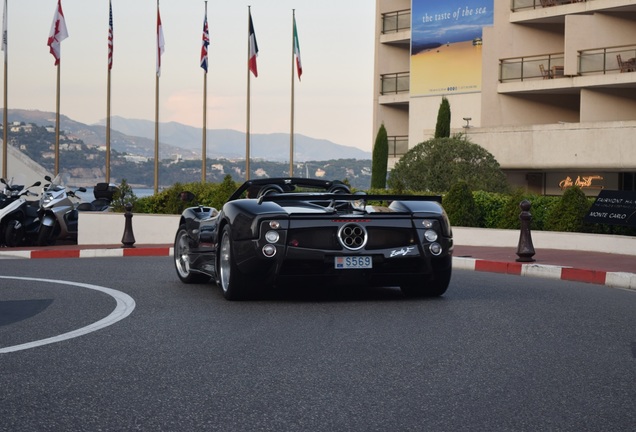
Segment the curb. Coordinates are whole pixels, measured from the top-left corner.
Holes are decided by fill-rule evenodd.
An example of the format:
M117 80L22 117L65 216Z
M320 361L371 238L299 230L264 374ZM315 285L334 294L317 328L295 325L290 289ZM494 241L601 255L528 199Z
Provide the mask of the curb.
M545 278L604 285L610 287L636 290L636 274L624 272L613 272L548 265L544 265L528 263L508 262L493 261L469 258L453 257L453 268L458 269L476 271Z
M32 259L55 258L86 258L109 257L151 256L171 256L173 252L173 247L141 247L125 248L121 247L117 248L87 249L53 249L31 250L8 250L0 251L0 258L17 258Z
M543 265L530 263L508 262L459 257L453 257L453 267L457 269L475 271L544 278L604 285L609 287L626 289L636 291L636 274L625 272L612 272L551 265ZM126 248L120 247L88 249L53 249L31 250L0 250L0 259L7 258L41 259L46 258L87 258L110 257L153 256L173 256L173 247L169 246L150 247L143 246L141 247Z

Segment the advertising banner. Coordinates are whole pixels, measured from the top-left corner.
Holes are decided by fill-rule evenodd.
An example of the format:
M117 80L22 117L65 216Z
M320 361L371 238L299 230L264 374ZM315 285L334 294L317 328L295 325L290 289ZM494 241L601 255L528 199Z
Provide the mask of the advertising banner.
M477 92L481 91L482 61L482 28L493 24L493 0L412 0L412 18L410 84L411 96L445 95Z

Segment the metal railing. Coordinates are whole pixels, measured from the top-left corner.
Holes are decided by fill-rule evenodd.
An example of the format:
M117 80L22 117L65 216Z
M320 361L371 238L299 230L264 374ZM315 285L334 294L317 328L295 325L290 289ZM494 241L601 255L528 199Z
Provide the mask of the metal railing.
M399 11L382 14L382 34L400 32L398 31L406 30L411 28L411 10L402 10Z
M578 56L579 60L578 69L580 74L605 74L608 72L633 72L636 68L636 45L623 46L609 47L580 51Z
M410 88L410 76L409 72L403 72L397 73L385 74L381 75L381 95L402 93L409 92Z
M515 12L517 11L529 9L539 9L543 8L575 3L580 3L589 1L591 0L511 0L511 11Z
M529 79L547 79L563 77L564 53L555 53L549 54L504 59L500 59L499 72L499 82L522 81Z
M403 156L409 150L408 145L408 135L402 136L388 136L389 150L389 156L394 157Z

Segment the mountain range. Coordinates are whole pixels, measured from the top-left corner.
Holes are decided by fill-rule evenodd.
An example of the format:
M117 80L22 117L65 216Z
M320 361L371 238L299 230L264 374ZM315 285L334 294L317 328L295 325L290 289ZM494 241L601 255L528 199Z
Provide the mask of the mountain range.
M111 120L111 148L120 152L149 157L154 157L155 123L151 121L113 116ZM160 142L159 151L161 159L173 158L178 154L184 159L201 159L202 129L175 122L159 123L159 132ZM327 140L308 137L300 134L295 134L294 153L294 160L298 162L340 159L354 159L367 160L371 159L371 153L354 147L337 144ZM208 129L206 133L207 141L206 156L210 158L245 159L245 132L227 129ZM250 158L274 161L289 161L289 133L257 134L252 133L250 139ZM89 125L75 121L66 116L60 115L60 129L66 134L74 135L88 145L103 146L106 138L105 120ZM35 110L10 109L8 113L8 122L16 122L33 123L39 126L55 126L55 113Z

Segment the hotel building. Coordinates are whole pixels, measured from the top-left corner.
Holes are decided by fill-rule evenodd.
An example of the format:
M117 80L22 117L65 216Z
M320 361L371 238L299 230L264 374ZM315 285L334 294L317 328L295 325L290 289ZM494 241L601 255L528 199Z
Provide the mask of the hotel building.
M439 107L443 96L449 100L452 114L451 127L454 133L462 132L494 155L512 184L536 193L556 195L576 183L589 195L596 195L601 189L636 190L636 2L628 0L452 0L441 2L426 0L376 0L375 74L373 127L374 136L381 124L385 125L389 138L389 167L409 149L433 136ZM473 32L453 33L472 26ZM480 27L479 34L473 33L476 25Z

